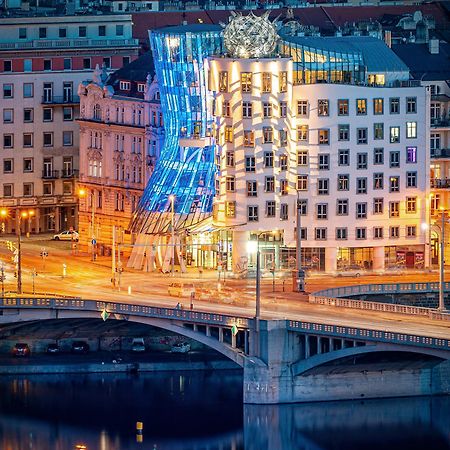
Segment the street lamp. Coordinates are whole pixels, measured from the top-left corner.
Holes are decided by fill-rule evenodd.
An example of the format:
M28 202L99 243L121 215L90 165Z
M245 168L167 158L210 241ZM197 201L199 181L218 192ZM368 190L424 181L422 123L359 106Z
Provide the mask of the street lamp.
M169 195L169 199L171 203L171 238L172 242L171 255L171 270L172 278L174 275L174 268L175 248L175 235L174 224L175 212L174 207L175 195Z
M296 220L296 261L295 282L293 286L295 292L304 292L304 285L305 273L302 268L301 259L301 219L300 196L300 192L301 191L297 190L297 194L296 213L297 211Z
M22 294L22 271L21 250L21 227L22 219L27 219L31 220L31 217L35 214L34 210L29 210L27 211L25 210L20 212L18 216L18 235L17 258L17 290L18 294Z
M2 221L1 226L1 232L4 233L5 233L6 229L5 222L6 217L7 219L8 214L8 210L4 208L3 208L1 209L0 210L0 216Z
M91 257L92 261L95 261L95 242L96 244L95 235L95 218L94 191L92 191L92 195L91 200L92 203L91 208L91 226L89 227L92 232L91 235L92 239L91 244ZM88 214L89 205L88 194L88 190L84 189L85 188L81 188L78 190L78 194L79 198L86 198L86 211ZM89 238L88 236L88 240L89 242Z

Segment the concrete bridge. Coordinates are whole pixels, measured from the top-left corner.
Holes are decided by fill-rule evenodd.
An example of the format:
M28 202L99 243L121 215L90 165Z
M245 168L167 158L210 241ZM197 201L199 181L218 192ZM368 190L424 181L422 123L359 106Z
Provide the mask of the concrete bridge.
M2 298L0 302L0 324L41 320L74 318L99 319L103 311L105 320L127 320L155 326L194 339L223 354L244 368L244 402L257 404L280 403L437 394L450 393L450 337L445 339L428 336L391 332L332 324L290 320L260 320L258 324L254 318L226 315L217 313L174 309L153 306L67 298Z

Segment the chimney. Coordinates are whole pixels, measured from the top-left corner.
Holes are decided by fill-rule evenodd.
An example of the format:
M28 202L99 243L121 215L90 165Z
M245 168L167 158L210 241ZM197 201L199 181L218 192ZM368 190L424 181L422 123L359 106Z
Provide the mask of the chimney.
M430 38L428 45L429 53L432 54L439 54L439 39L433 38L431 40Z
M389 30L385 30L384 35L384 40L387 46L390 48L392 47L392 32Z

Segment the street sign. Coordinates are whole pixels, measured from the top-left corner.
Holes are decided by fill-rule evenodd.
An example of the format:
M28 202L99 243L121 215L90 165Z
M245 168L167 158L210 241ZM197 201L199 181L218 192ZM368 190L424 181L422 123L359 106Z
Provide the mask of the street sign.
M91 243L92 245L96 245L97 242L96 239L92 239Z
M231 328L231 332L233 336L236 336L238 332L238 327L234 324Z

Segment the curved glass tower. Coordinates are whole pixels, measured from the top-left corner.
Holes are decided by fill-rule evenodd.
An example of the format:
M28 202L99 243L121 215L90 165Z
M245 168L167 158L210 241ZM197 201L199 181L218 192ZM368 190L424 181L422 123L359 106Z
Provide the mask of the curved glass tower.
M207 72L205 65L208 56L222 53L221 26L191 25L165 28L150 32L150 40L159 87L166 135L165 142L153 174L146 188L131 225L133 232L147 234L164 234L170 232L172 219L175 229L185 229L211 216L215 187L215 176L216 172L215 157L216 150L213 134L213 118L211 108L212 96L208 94ZM174 214L172 218L172 201Z

